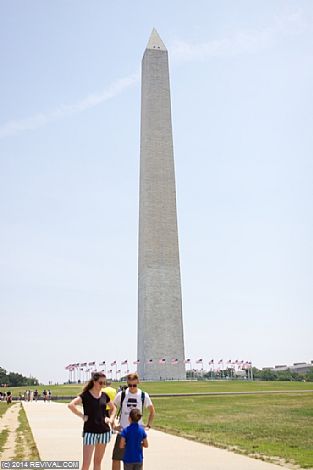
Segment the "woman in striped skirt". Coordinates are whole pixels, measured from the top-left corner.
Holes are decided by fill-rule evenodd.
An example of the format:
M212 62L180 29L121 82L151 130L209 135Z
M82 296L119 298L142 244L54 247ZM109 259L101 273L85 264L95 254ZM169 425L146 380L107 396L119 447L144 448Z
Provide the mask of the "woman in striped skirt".
M102 373L93 373L92 378L84 388L82 393L68 404L69 409L75 414L83 419L84 423L83 430L83 461L82 470L88 470L94 453L94 470L100 470L102 460L104 455L106 444L110 441L111 435L111 430L110 425L113 424L116 411L115 405L111 402L109 397L106 393L102 392L102 387L104 387L106 382L106 376ZM83 413L76 407L83 404ZM109 418L107 415L106 410L107 404L109 407Z

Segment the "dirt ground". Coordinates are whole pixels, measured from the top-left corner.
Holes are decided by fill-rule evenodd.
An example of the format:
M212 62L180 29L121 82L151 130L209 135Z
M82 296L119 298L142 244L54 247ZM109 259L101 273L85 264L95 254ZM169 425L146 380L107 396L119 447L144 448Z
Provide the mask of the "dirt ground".
M10 407L0 419L0 431L7 429L9 432L7 440L4 445L4 448L1 454L0 453L1 460L11 460L14 458L16 451L17 429L19 425L18 419L18 415L20 410L20 404L15 404Z

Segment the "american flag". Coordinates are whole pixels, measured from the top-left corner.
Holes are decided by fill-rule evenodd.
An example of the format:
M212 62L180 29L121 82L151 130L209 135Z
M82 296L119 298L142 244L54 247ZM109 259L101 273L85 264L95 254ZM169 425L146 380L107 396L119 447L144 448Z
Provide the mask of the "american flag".
M80 365L80 363L77 363L72 366L76 367L79 367Z
M186 359L184 362L186 364L188 364L192 361L190 359Z
M135 365L140 363L140 360L135 360L137 361L133 361L134 366Z
M209 364L214 364L214 359L211 359L209 362Z
M112 369L111 368L108 372L108 373L112 373Z
M128 360L125 360L121 362L121 365L126 365L128 362Z
M231 359L227 361L227 364L231 364L232 360L231 362Z
M120 369L116 371L117 373L121 373L121 370Z
M91 362L89 362L88 365L90 366L94 366L95 365L95 361Z
M67 370L71 370L72 366L72 364L70 364L66 366L65 369Z
M220 359L218 362L218 364L222 364L223 363L223 359Z
M163 358L159 360L159 364L165 364L166 362L166 360L167 359Z
M202 357L201 359L196 360L196 364L199 364L203 362L203 361Z
M179 362L177 358L176 359L172 359L171 362L172 365L178 364L178 362Z
M116 361L116 360L112 362L111 365L112 366L116 365L117 364Z
M101 366L105 365L105 361L103 361L99 363L99 366Z
M87 366L87 362L83 363L81 363L80 366L82 367L86 367Z

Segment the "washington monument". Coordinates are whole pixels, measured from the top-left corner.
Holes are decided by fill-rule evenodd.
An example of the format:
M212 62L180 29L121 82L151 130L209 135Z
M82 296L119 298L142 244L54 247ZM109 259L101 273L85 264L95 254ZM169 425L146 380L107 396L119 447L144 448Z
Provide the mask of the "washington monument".
M138 370L141 377L146 380L185 379L184 350L181 287L176 204L175 174L173 150L168 55L167 49L154 28L150 38L142 60L140 176L139 239L138 300Z

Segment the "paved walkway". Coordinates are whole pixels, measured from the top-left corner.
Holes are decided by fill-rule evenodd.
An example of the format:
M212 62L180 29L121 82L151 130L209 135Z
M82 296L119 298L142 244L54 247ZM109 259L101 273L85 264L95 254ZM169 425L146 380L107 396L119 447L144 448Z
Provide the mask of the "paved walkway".
M144 470L282 470L281 466L267 463L224 450L198 443L151 429L148 433L149 443L149 448L144 450ZM65 404L37 402L28 402L23 403L40 456L41 460L77 460L82 461L82 421L68 410ZM108 445L102 466L102 470L111 470L111 456L113 443L115 438L113 437L112 442Z

